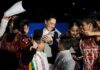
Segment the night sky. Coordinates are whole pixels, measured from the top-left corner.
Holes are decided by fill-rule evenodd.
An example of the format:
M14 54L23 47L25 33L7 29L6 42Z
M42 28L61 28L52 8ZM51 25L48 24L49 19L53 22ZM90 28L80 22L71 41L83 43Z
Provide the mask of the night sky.
M27 1L26 6L29 7L31 2L31 4L33 5L31 5L33 10L31 11L27 11L21 14L20 15L26 18L28 18L33 21L39 21L37 22L41 21L39 22L43 21L45 15L49 13L49 14L53 14L57 17L58 21L66 21L72 19L80 19L86 17L92 16L92 17L96 16L100 16L100 8L99 4L100 6L100 1L98 0L65 0L67 1L63 0L57 0L59 1L53 0L46 0L48 1L41 0L25 0L23 1ZM2 17L4 11L6 10L16 2L20 0L1 0L0 3L0 17ZM30 1L34 1L32 2Z

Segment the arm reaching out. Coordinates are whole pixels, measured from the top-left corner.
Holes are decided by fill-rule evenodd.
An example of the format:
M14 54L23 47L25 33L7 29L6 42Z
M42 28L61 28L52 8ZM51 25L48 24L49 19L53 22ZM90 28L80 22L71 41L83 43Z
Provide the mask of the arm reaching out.
M9 17L23 12L26 10L22 7L22 1L19 1L16 3L6 11L4 12L4 16L1 21L0 28L0 37L3 35L6 29L9 19Z
M4 17L1 19L0 30L0 37L2 37L6 29L8 22L10 18L11 17Z
M89 36L100 36L100 31L91 32L89 31L85 31L84 33Z

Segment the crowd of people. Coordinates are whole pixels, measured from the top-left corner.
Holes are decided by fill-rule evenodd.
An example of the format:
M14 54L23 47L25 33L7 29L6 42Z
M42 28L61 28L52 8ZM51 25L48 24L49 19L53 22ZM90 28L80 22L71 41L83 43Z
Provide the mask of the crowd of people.
M81 20L81 22L77 21L79 20L74 20L69 23L69 26L68 31L64 32L66 33L62 33L55 27L56 25L57 21L56 17L52 16L47 16L44 21L44 27L41 29L36 29L33 33L31 37L28 36L29 28L29 20L25 19L20 21L20 24L19 29L16 29L15 26L16 21L15 21L18 17L14 14L17 14L25 11L21 5L22 1L19 1L13 6L5 12L3 17L1 21L0 32L0 39L1 37L0 44L0 69L7 70L7 69L10 70L100 70L100 20L99 18L97 19L86 18ZM20 8L15 11L12 10L16 8Z

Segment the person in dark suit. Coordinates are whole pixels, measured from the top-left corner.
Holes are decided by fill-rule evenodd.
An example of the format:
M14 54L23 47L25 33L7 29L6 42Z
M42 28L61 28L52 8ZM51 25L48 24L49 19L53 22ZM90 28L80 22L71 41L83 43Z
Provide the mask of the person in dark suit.
M56 18L52 15L47 15L47 17L45 19L45 27L41 29L38 29L42 31L40 33L42 37L43 40L44 38L45 43L45 47L44 51L46 54L48 58L48 62L51 64L54 64L55 59L58 52L58 46L57 48L58 44L58 41L61 34L59 30L55 28L56 22Z

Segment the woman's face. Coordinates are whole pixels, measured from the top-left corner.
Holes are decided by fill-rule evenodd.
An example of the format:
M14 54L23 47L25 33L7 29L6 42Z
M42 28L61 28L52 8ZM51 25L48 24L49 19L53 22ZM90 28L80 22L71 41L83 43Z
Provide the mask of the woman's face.
M82 29L83 31L87 31L88 29L88 24L85 22L83 22L82 25Z
M29 31L29 26L25 25L24 24L23 31L27 34Z
M49 19L51 20L45 21L46 26L50 31L55 28L56 23L56 19L54 18Z
M79 27L76 25L75 25L71 27L70 32L71 37L75 37L74 38L79 36Z
M86 24L88 23L84 22L82 24L82 30L85 31L93 31L93 24L92 23Z
M14 25L15 24L11 23L9 25L9 29L13 29Z

